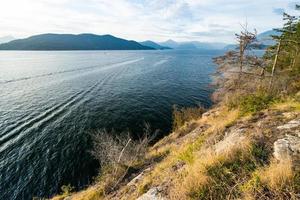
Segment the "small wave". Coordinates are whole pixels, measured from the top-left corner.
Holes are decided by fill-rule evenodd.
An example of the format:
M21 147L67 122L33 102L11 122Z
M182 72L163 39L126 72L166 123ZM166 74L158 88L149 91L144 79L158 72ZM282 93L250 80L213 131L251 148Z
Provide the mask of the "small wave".
M153 66L156 66L161 65L169 61L169 59L165 59L161 60L153 64Z
M26 130L31 129L29 128L37 127L43 124L56 117L62 113L67 109L73 105L86 95L92 91L99 83L98 81L97 83L92 86L86 91L81 91L77 93L71 97L66 101L47 110L39 115L28 121L26 120L22 120L24 121L20 122L15 126L6 131L6 133L0 140L0 146L9 141L16 136L17 136L16 140L24 134L20 135L19 134ZM2 146L0 152L6 147ZM12 144L15 142L9 142Z
M94 91L108 81L113 80L125 70L127 69L125 68L120 71L118 70L114 71L106 76L101 80L91 86L88 90L79 92L69 98L64 102L49 109L37 116L33 118L29 119L23 119L13 126L11 126L5 130L1 135L0 142L0 153L8 147L4 144L8 142L9 140L11 145L17 142L15 141L25 136L25 133L20 135L23 132L32 128L39 127L58 117L60 115L71 109L72 106L82 104L82 99L89 100L84 98L86 96L90 93ZM137 62L142 59L137 59L135 60L127 61L126 64ZM120 62L117 66L121 66ZM13 139L14 137L14 141L11 141ZM123 65L125 65L123 61Z
M23 81L39 78L52 76L67 73L81 71L83 71L100 67L101 66L88 66L90 67L77 68L69 70L66 70L54 72L44 74L33 76L24 77L10 80L6 80L0 81L0 84L6 84L14 82ZM143 57L137 59L126 61L121 62L108 65L99 69L103 70L108 69L115 67L118 67L124 65L132 64L133 63L138 62L144 59Z

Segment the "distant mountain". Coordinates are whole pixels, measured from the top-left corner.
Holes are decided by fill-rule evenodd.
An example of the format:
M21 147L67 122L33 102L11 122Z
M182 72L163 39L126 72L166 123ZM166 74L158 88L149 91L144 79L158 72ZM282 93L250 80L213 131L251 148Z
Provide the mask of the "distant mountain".
M224 50L229 51L230 50L234 50L239 46L235 44L230 44L226 46L225 45Z
M169 47L175 49L180 45L175 41L171 40L168 40L164 42L161 42L158 44L164 46Z
M255 48L260 49L264 49L268 48L268 47L276 44L277 43L273 40L272 35L279 36L281 33L275 30L270 30L261 33L257 35L258 47ZM227 45L224 49L229 50L233 50L238 47L234 44L229 44L231 45Z
M11 36L3 36L5 37L0 37L0 44L9 42L13 40L15 40L15 38Z
M176 49L199 49L203 50L218 49L225 49L223 48L229 44L222 43L218 43L200 42L196 41L184 42L178 42L171 40L167 40L167 41L159 43L161 45L170 47Z
M169 47L162 46L152 41L148 40L147 41L141 42L140 43L141 45L150 47L158 50L161 50L172 49Z
M276 44L276 43L272 38L271 36L273 35L277 36L281 35L281 33L275 30L270 30L259 34L257 37L258 41L263 44L267 46L271 46Z
M204 42L192 41L193 42L189 42L191 43L197 47L197 49L204 49L202 50L211 49L225 49L223 48L229 44L223 43L215 43L211 42L213 43Z
M83 34L76 35L70 34L44 34L40 35L36 35L25 39L20 39L11 41L7 43L0 44L0 50L148 50L155 49L150 47L142 45L134 41L130 41L112 36L113 35L105 35Z

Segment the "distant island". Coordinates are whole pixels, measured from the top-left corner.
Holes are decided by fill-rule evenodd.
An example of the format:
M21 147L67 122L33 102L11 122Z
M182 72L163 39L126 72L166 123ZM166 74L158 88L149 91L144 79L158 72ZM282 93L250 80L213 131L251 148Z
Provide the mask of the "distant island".
M147 46L145 46L135 41L118 38L111 35L80 34L78 35L70 34L42 34L33 36L23 39L14 40L4 44L0 44L0 50L153 50L154 48Z

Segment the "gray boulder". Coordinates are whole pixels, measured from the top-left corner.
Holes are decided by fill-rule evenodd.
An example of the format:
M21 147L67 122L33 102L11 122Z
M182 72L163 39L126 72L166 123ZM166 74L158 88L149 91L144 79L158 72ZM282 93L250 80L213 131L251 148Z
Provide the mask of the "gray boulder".
M291 161L295 168L296 167L300 167L300 138L296 136L288 135L281 139L279 139L274 143L274 152L273 154L276 159L280 162L284 162Z

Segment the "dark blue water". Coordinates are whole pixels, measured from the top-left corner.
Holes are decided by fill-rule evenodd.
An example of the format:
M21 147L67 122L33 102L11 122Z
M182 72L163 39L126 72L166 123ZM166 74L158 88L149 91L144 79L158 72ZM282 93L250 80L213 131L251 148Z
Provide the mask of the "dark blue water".
M32 52L4 51L0 52L0 199L30 199L35 196L48 197L59 192L62 185L69 184L79 188L91 182L93 177L97 172L97 165L88 152L90 148L88 137L91 131L102 128L114 129L118 132L127 130L137 135L141 133L145 122L150 123L153 129L159 129L162 135L168 133L171 127L171 120L172 105L176 104L180 106L193 106L200 103L207 107L211 104L209 97L213 90L209 87L210 75L216 69L211 59L223 52L180 51L100 51Z

